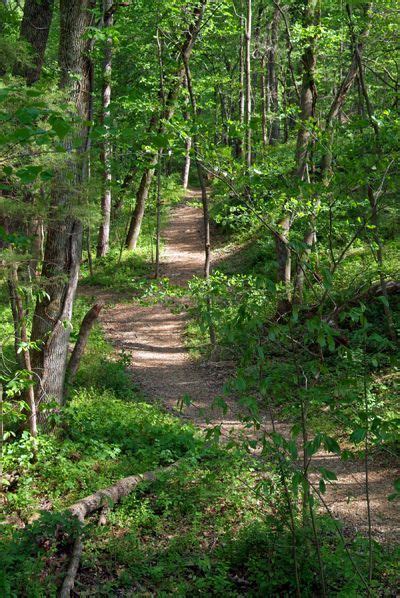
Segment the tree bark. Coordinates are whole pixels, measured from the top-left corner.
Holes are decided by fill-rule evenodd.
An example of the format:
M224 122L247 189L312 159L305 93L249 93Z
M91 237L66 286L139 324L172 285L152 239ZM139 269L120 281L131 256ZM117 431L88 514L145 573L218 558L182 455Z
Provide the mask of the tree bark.
M158 164L157 181L157 189L156 212L156 246L155 269L155 277L157 280L159 276L160 262L160 254L161 232L161 212L162 208L161 187L161 179L162 157L162 150L159 150Z
M252 137L251 122L252 114L251 91L251 49L252 27L252 0L247 0L247 10L245 34L246 46L245 76L246 82L246 117L245 121L246 127L246 154L245 158L247 167L250 168L252 163Z
M310 125L315 113L315 107L317 96L315 77L316 58L315 49L315 34L311 33L310 38L307 40L302 57L303 76L300 97L300 109L301 113L300 120L300 126L297 139L296 154L296 174L302 181L305 175L308 162L309 148L310 136L311 138ZM305 28L316 24L318 0L308 0L304 24Z
M33 51L32 62L34 66L29 66L17 64L14 69L14 74L25 77L28 85L31 85L39 80L44 62L44 57L50 28L52 19L54 0L26 0L24 4L24 9L20 32L20 39L29 43Z
M136 203L134 212L131 219L126 240L126 247L130 250L135 250L140 232L150 187L153 179L158 159L158 153L155 152L150 155L148 164L143 173L136 197ZM153 116L150 122L149 131L157 130L159 134L163 134L165 130L165 124L170 121L174 113L176 102L185 77L185 70L182 65L177 71L170 88L168 94L165 94L165 107L161 112L161 118ZM180 51L181 55L186 54L189 58L193 49L194 44L198 35L207 0L201 0L195 7L193 13L193 21L186 32L184 41ZM162 90L158 93L161 97Z
M203 167L199 157L199 146L197 132L193 137L193 145L195 156L195 160L201 192L202 199L203 217L204 251L205 255L204 270L204 276L207 281L210 277L211 261L211 244L210 229L209 206L208 196ZM192 109L193 123L197 127L198 114L197 103L193 88L188 54L182 54L184 64L187 86ZM209 332L211 345L214 347L216 342L215 330L212 318L211 299L209 295L207 297L207 306L209 318Z
M353 40L354 49L351 62L349 68L336 93L325 120L325 128L327 135L326 150L322 158L322 163L321 168L323 177L326 178L331 169L332 159L333 127L333 122L339 115L343 107L349 93L357 77L359 66L359 59L361 59L364 49L366 39L369 34L369 29L370 23L368 19L366 24L358 40ZM370 5L369 3L365 9L365 15L367 18Z
M76 132L80 145L78 151L73 150L73 140L71 135L64 142L68 154L67 163L56 172L53 181L50 216L41 275L41 285L46 294L37 300L33 319L31 340L40 345L40 349L32 353L32 364L34 371L41 381L35 387L36 403L53 399L61 405L63 396L72 310L78 280L82 243L82 224L72 213L74 202L84 182L85 165L84 154L88 146L88 130L85 124ZM60 13L60 36L59 61L61 74L60 87L73 102L75 111L84 123L88 121L90 100L90 63L88 54L89 42L86 37L87 29L91 23L90 0L61 0Z
M183 170L182 185L184 190L187 190L189 182L190 169L191 163L191 153L192 139L187 136L185 144L185 157Z
M397 339L397 337L393 317L388 298L388 288L384 270L383 245L379 230L379 222L378 201L379 193L374 192L371 186L368 184L368 196L370 203L372 215L371 220L373 227L373 236L376 246L376 259L378 267L381 291L384 300L383 304L389 336L394 343Z
M103 307L103 303L95 303L86 314L82 321L76 342L70 358L68 364L66 375L66 380L67 384L72 385L79 368L89 337L91 331L98 318Z
M11 302L13 309L17 355L21 354L20 364L29 374L31 378L31 382L26 391L26 397L29 410L28 418L30 435L35 439L37 435L37 414L34 387L33 373L31 362L31 353L28 344L29 341L26 324L26 313L19 293L18 286L19 286L17 264L12 264L8 281ZM36 460L37 454L37 444L34 439L34 454ZM17 348L17 339L19 340L19 344L24 344Z
M244 128L245 120L245 103L246 99L245 88L245 46L244 23L244 18L241 14L240 21L240 26L241 30L239 46L239 122L242 130ZM244 140L242 132L236 143L236 157L240 159L243 155L243 150ZM240 8L243 12L243 0L241 0Z
M111 98L112 51L112 38L108 37L105 43L104 51L103 68L102 105L102 109L101 122L104 128L104 140L101 145L100 158L102 169L103 185L101 203L101 222L99 230L97 249L97 257L103 257L108 253L109 247L110 224L112 199L111 190L112 175L111 166L111 145L109 137L110 104ZM105 30L110 29L113 25L113 0L103 0L103 20Z
M280 122L278 114L279 110L279 95L277 71L277 67L276 63L278 48L278 39L280 15L279 9L275 6L271 26L271 42L268 55L268 83L271 102L271 107L273 114L269 138L269 144L274 145L279 142L280 134Z
M265 72L266 68L266 61L265 54L262 54L260 60L260 68L261 72L260 77L260 84L261 106L261 116L262 138L262 142L264 147L266 146L268 141L267 122L267 89Z

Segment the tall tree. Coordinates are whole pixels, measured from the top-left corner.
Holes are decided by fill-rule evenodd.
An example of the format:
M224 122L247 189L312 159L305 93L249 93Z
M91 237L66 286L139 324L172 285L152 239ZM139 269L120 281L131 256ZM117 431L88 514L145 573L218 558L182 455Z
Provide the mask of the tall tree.
M111 145L109 137L109 126L110 112L111 90L112 58L112 37L108 34L104 48L103 71L102 94L102 110L101 119L104 129L104 139L101 145L100 158L102 169L102 175L101 220L98 237L97 250L97 257L102 257L107 254L109 247L111 207L112 200L111 191L112 174L111 169ZM103 22L105 30L109 30L113 25L113 0L103 0Z
M33 52L31 61L33 65L17 64L14 70L16 74L21 75L25 77L29 85L35 83L40 77L44 61L44 57L53 13L54 0L25 0L24 7L23 18L21 23L20 34L20 38L30 44Z
M33 319L31 340L41 348L33 352L32 366L39 379L35 392L37 402L53 400L62 403L69 342L71 328L70 324L80 265L82 238L82 224L74 214L74 204L81 201L80 191L84 183L84 156L88 142L87 120L89 115L90 75L88 28L91 23L90 0L60 0L60 42L59 46L60 88L71 101L73 110L80 120L73 134L69 135L64 142L67 155L66 164L59 168L54 177L47 235L41 277L41 285L46 294L41 294L37 301Z
M250 167L252 162L252 131L251 127L252 109L251 69L251 53L252 31L252 0L247 0L247 9L245 25L246 53L245 68L246 90L246 156L245 156L247 167Z
M273 14L271 25L271 37L268 55L268 89L270 96L270 106L273 113L269 138L269 142L272 146L279 141L280 134L279 105L279 92L278 85L277 64L278 42L280 14L279 8L275 7Z

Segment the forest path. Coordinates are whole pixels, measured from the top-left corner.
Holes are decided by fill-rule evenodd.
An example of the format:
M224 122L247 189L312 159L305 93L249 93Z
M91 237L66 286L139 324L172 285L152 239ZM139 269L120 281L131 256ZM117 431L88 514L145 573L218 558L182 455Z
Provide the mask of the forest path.
M225 436L232 430L240 430L243 426L233 400L225 399L229 406L229 412L225 417L220 410L211 409L213 400L222 393L222 387L228 375L227 368L219 363L201 363L193 360L185 343L185 331L188 315L182 304L175 311L160 303L144 306L134 303L118 303L104 311L101 320L107 337L115 347L128 353L131 360L130 368L134 379L147 399L153 402L161 402L166 409L193 421L199 427L221 425ZM197 190L188 190L186 200L173 209L168 226L163 232L164 248L160 265L160 278L167 277L173 285L184 287L194 275L202 276L204 261L202 209L190 204L191 200L199 200L201 196ZM177 402L188 394L193 402L180 413Z
M161 303L144 307L136 303L118 303L119 299L106 294L106 298L114 304L105 310L100 319L106 335L116 349L125 351L131 359L130 370L134 379L149 402L159 402L169 411L193 421L199 428L221 425L222 437L255 434L245 429L240 417L240 410L233 397L224 397L229 411L224 415L221 410L211 408L214 399L222 394L223 383L233 371L220 363L201 363L193 360L185 344L185 331L188 315L184 309L172 310ZM169 223L163 233L165 245L161 261L160 273L162 277L168 277L173 284L185 287L193 275L202 275L204 260L202 210L189 202L200 198L199 191L187 191L186 200L173 209ZM367 511L365 499L365 478L363 462L356 460L343 462L335 455L321 452L313 457L313 466L326 468L335 472L338 481L330 486L325 498L332 512L344 522L350 533L357 531L365 534L367 530ZM400 517L396 517L397 506L387 501L387 497L393 490L393 481L400 473L375 459L370 462L370 496L371 500L373 533L377 540L389 542L400 537ZM177 403L185 394L190 396L192 404L184 408L183 415L178 411ZM290 424L280 422L277 431L288 437ZM266 416L262 429L271 431L270 421Z

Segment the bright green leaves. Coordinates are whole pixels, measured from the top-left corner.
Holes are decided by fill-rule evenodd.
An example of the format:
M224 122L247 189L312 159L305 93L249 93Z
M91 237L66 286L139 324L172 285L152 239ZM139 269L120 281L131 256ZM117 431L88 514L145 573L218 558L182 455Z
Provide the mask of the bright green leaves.
M63 140L71 130L71 125L63 118L57 115L53 115L49 117L49 122L52 128L52 129L60 140Z
M358 444L365 440L367 435L367 429L359 427L354 430L350 436L350 439L353 443Z

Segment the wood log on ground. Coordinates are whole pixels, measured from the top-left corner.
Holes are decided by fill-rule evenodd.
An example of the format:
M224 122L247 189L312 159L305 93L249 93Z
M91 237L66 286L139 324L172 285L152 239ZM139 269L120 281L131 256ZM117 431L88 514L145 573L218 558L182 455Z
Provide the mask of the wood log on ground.
M167 467L124 478L108 488L102 489L78 501L69 507L67 511L75 517L83 524L86 517L98 510L102 511L100 519L105 510L119 502L133 491L140 482L147 481L153 482L158 478L159 474L169 472L177 466L176 463ZM80 533L74 544L72 551L71 559L59 594L59 598L69 598L73 589L83 550L83 545ZM104 524L102 520L99 524Z
M336 321L340 313L347 309L356 305L360 302L370 302L383 295L382 287L380 283L376 283L365 290L359 292L341 305L336 307L330 315L329 320ZM386 282L386 291L388 295L400 294L400 281L390 280Z

